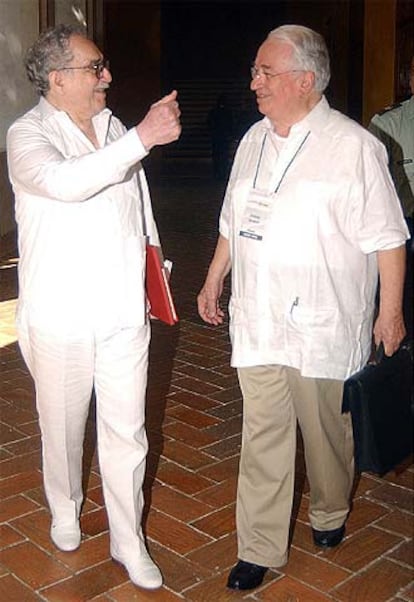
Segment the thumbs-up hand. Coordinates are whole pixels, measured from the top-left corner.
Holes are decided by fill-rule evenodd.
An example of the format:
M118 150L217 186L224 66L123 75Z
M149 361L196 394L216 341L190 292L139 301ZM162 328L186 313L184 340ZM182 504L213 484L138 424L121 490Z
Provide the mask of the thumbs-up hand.
M181 133L180 116L180 111L177 99L177 91L173 90L172 92L151 105L150 109L142 121L136 127L139 136L143 144L148 151L153 147L157 145L163 145L174 141L178 139Z

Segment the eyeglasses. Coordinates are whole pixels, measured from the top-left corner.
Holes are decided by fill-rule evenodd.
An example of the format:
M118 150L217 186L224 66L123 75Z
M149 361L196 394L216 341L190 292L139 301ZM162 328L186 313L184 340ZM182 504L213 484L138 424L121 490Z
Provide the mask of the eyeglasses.
M101 60L85 66L64 67L58 70L60 71L69 70L88 70L94 72L97 79L101 79L104 69L109 70L110 66L109 60Z
M262 76L267 80L269 80L275 77L286 74L298 72L302 72L305 70L297 69L288 70L286 71L277 73L273 73L266 70L264 70L253 65L250 69L252 79L256 79Z

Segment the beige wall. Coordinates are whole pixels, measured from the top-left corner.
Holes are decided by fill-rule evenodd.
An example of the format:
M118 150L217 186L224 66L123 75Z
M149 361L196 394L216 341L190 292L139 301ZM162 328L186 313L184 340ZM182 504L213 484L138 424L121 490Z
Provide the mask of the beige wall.
M13 197L10 185L8 181L7 173L6 156L6 152L0 152L0 238L15 228L14 212L13 201Z
M40 30L54 23L65 22L77 23L77 19L72 9L73 5L79 6L88 20L88 30L91 35L93 30L102 38L102 0L81 0L75 3L71 0L55 0L51 3L46 0L0 0L0 238L15 229L13 194L8 180L5 148L6 144L6 133L8 128L14 120L37 102L37 97L28 81L24 71L23 62L24 53L37 37Z
M35 102L36 98L26 77L23 65L23 57L27 46L33 42L38 35L39 27L39 7L36 0L0 0L0 237L15 229L13 202L11 190L8 180L5 150L7 129L16 118L23 113Z

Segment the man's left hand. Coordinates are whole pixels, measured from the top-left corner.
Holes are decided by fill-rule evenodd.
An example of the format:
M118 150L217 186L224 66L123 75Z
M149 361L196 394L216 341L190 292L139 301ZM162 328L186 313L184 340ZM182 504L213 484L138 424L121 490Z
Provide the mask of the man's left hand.
M406 331L403 318L402 313L392 316L387 316L380 313L374 325L374 336L375 344L378 348L381 342L383 343L385 355L390 356L394 354L398 349L406 334Z

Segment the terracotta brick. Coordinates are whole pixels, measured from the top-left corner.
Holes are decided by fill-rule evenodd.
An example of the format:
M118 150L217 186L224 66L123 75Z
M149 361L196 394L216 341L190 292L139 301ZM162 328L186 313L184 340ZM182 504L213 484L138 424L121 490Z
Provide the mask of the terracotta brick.
M109 546L109 536L107 532L87 539L83 539L81 545L76 551L69 553L60 551L54 548L54 554L56 558L74 572L78 572L103 562L110 559Z
M38 602L42 599L37 594L24 585L12 575L8 574L0 577L0 600L11 602Z
M210 398L187 391L182 390L178 390L170 396L169 399L177 404L179 404L202 411L210 410L214 408L222 406L219 402L211 400Z
M412 538L410 541L406 541L402 543L394 550L387 555L388 558L392 559L413 567L414 565L414 546Z
M218 538L231 532L236 530L235 517L235 504L227 506L191 523L195 528L215 538Z
M81 515L81 526L82 532L90 536L93 536L108 530L108 520L106 512L104 508L84 514Z
M40 469L40 458L38 452L31 452L33 453L23 455L6 460L1 463L0 468L1 477L4 478L16 475L27 472L29 472L34 469Z
M18 441L24 438L25 436L24 432L20 429L14 428L9 425L0 422L0 445L4 445L8 443Z
M293 531L292 544L293 546L310 553L315 553L315 546L313 542L312 533L310 525L303 522L297 519L292 526Z
M236 497L237 483L237 478L229 478L228 480L211 487L205 491L195 496L199 500L216 507L219 507L227 505L235 501Z
M282 571L291 577L299 580L323 592L327 593L339 583L345 580L351 573L326 561L322 558L315 557L310 554L292 548L290 552L289 559L287 564Z
M29 422L19 425L19 430L27 436L38 435L40 434L40 428L37 420L36 420L32 422Z
M13 519L24 514L31 512L39 507L38 505L26 498L21 495L13 497L10 497L7 499L0 501L0 523L8 521Z
M239 462L239 457L240 456L236 455L232 457L221 461L217 461L209 466L198 471L198 473L210 479L212 479L218 482L231 478L236 478L238 474Z
M346 531L347 535L354 533L359 530L385 516L391 512L382 505L374 503L368 500L359 498L354 503L349 517L346 524Z
M200 367L186 362L182 362L180 368L176 370L183 376L190 376L197 379L214 384L219 384L215 381L223 376L219 374L210 369Z
M327 602L333 599L332 598L319 592L288 576L283 576L270 584L266 588L255 594L255 598L264 602Z
M26 537L32 542L44 549L49 550L54 550L56 549L53 543L51 542L49 533L51 520L49 512L45 509L39 509L36 511L25 515L14 520L10 523L14 529L18 531Z
M35 395L32 383L27 378L18 375L9 386L9 390L4 392L3 394L6 399L14 405L20 408L29 408L33 409L35 406ZM18 386L23 382L26 383L26 387L30 382L29 388L26 389Z
M158 480L166 484L176 488L181 491L188 494L194 494L205 490L215 484L215 482L177 465L171 462L168 462L159 468L157 475Z
M1 449L0 450L0 462L6 459L10 459L11 455L7 450L3 448Z
M18 494L30 489L38 487L42 482L42 474L38 471L31 471L12 476L5 479L0 482L0 499L4 499Z
M89 485L87 492L87 496L90 501L91 501L99 507L105 506L104 505L104 503L103 490L101 485L95 486L93 486ZM95 478L99 484L100 482L99 480L96 476Z
M377 488L370 494L371 499L382 502L393 508L397 508L411 512L414 512L414 492L391 484L385 484Z
M375 565L371 566L365 571L352 577L342 585L337 588L333 593L336 599L342 602L385 602L395 595L412 580L412 571L393 562L387 560L381 559Z
M227 437L223 439L216 443L208 444L202 448L205 452L219 459L227 458L235 455L240 453L241 445L241 434L237 433L231 437Z
M353 498L356 499L361 496L365 496L373 491L382 485L384 483L378 476L367 473L362 473L361 475L357 475L355 480Z
M213 434L216 440L222 440L223 438L227 438L233 435L241 433L241 416L235 416L231 418L224 422L221 421L220 423L214 426L210 426L207 430L208 434Z
M0 551L0 562L4 565L16 576L33 589L38 589L63 578L70 576L71 572L50 556L29 542L15 545Z
M182 602L183 598L169 591L163 587L158 590L151 591L136 587L132 583L128 583L119 587L114 590L111 590L111 597L107 599L116 602ZM93 600L96 602L97 598Z
M384 476L384 480L393 484L401 486L411 490L414 489L414 472L409 469L402 472L397 472L393 471Z
M199 548L212 539L200 533L186 524L151 508L145 525L147 536L170 549L181 554L185 554Z
M236 400L234 401L229 401L212 408L205 410L209 414L215 416L223 420L231 419L236 416L241 416L242 412L242 404L241 400Z
M405 536L412 536L414 527L413 526L413 518L411 514L397 510L396 510L385 516L383 519L376 522L376 527L381 528Z
M211 394L212 399L223 402L223 403L236 400L242 400L242 395L239 386L235 386L228 389L223 390L219 392Z
M40 506L44 508L48 508L48 504L46 498L43 486L43 482L39 487L34 488L30 488L25 492L25 496L37 503Z
M129 579L122 565L109 561L72 576L68 579L42 590L42 595L50 602L87 602L96 596L105 592L115 587Z
M5 423L17 427L21 424L35 420L37 417L36 411L30 411L19 407L13 404L14 405L8 405L3 407L1 413L1 420Z
M163 575L164 580L166 587L175 592L180 593L186 590L190 587L210 577L213 572L209 567L201 566L187 558L172 551L161 545L151 541L150 548L152 556L159 566Z
M30 437L26 437L16 442L11 443L6 445L5 447L11 454L15 456L32 452L36 451L39 452L41 448L41 439L40 434Z
M217 424L222 421L217 418L213 417L194 409L191 409L185 406L178 406L168 411L168 416L195 427L196 428L201 429Z
M184 522L190 522L198 517L206 515L212 511L212 506L197 500L167 486L159 484L153 488L151 498L151 507L180 520Z
M191 445L196 448L201 448L207 446L216 440L213 435L179 422L176 422L163 427L163 433L170 438L186 442L191 442ZM207 448L206 452L210 453Z
M2 524L0 527L0 544L2 548L9 546L23 540L24 537L8 525Z
M211 395L216 392L220 391L220 387L194 378L188 377L183 377L174 381L174 385L182 389L204 395Z
M387 552L403 540L398 536L373 527L368 527L358 533L358 537L354 536L347 537L340 546L326 551L324 554L329 560L336 564L352 571L357 572L365 566Z
M215 462L215 458L180 441L166 441L161 452L166 459L171 460L187 468L194 470L204 466L209 465Z
M230 534L210 543L195 551L187 554L187 558L193 562L198 564L203 567L210 570L215 571L227 569L237 562L237 549L236 534Z

